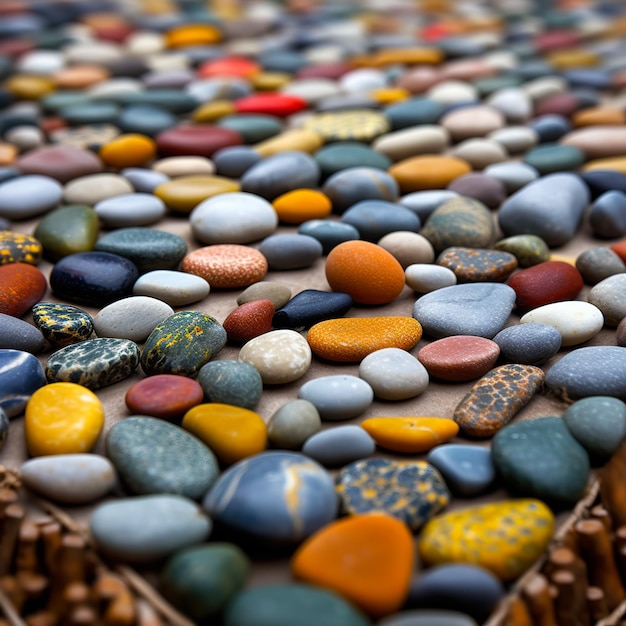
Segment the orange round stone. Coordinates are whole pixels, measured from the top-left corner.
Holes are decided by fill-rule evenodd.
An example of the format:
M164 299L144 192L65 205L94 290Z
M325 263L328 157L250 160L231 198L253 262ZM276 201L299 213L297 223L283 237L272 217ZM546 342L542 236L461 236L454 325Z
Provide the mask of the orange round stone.
M11 315L15 317L21 317L35 304L41 300L47 289L47 281L45 275L35 266L25 263L18 262L0 266L0 313Z
M110 74L106 68L97 66L85 65L78 65L65 68L55 73L52 77L57 87L61 89L84 89L107 80Z
M469 163L462 159L443 155L421 155L403 160L392 166L387 172L398 182L402 193L406 194L417 191L432 189L445 189L447 185L460 176L470 173L472 169Z
M156 143L151 138L144 135L131 133L118 136L114 139L101 147L99 154L100 158L106 165L120 169L128 167L135 167L143 165L154 159L156 152Z
M209 24L192 24L188 25L184 25L172 28L165 34L165 45L169 48L179 48L183 47L209 45L217 43L221 40L221 33L218 28Z
M289 224L301 224L307 220L320 219L325 219L332 212L332 205L329 199L326 195L319 191L308 189L297 189L288 192L275 199L272 204L281 222Z

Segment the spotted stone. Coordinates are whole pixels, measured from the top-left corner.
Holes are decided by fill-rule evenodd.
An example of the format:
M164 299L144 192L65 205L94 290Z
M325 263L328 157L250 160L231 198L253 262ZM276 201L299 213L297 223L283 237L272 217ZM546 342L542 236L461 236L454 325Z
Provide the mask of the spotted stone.
M535 235L526 235L522 234L505 238L498 241L493 246L495 250L505 251L514 255L517 259L519 267L525 268L530 267L549 260L550 256L550 249L544 240Z
M89 313L77 307L63 303L39 302L32 307L33 324L38 328L48 342L52 347L59 348L89 339L93 331L93 319Z
M375 138L388 132L390 128L386 117L380 112L363 109L338 112L321 113L310 118L305 124L305 128L321 135L327 142L336 141L358 141L369 144Z
M508 252L479 248L451 247L442 251L438 257L436 263L453 271L459 282L497 282L505 280L518 266L517 258L512 254Z
M450 496L444 481L438 471L431 465L423 461L399 461L376 458L357 461L344 467L337 476L337 490L341 498L344 511L353 515L367 514L374 511L386 513L403 521L415 532L425 523L447 506Z
M0 231L0 265L2 265L19 262L33 265L37 265L41 259L43 249L42 245L35 237L21 233L7 231Z
M474 437L490 437L508 423L523 407L527 405L543 384L545 374L541 368L535 366L518 364L505 364L494 369L474 384L455 409L453 417L465 434Z

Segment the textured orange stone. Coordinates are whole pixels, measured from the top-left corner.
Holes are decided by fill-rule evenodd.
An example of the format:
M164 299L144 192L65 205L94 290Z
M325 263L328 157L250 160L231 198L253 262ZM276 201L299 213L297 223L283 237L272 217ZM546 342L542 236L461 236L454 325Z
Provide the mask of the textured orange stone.
M100 158L106 165L120 169L128 167L136 167L141 166L154 159L156 152L156 144L153 139L144 135L131 133L119 136L101 147L99 154Z
M219 29L214 26L207 24L191 24L189 25L184 25L172 28L165 35L165 45L169 48L178 48L192 46L198 46L215 44L221 40L221 33Z
M35 304L41 300L46 291L47 283L45 276L38 268L26 263L11 263L0 267L0 313L21 317Z
M388 171L398 183L402 192L406 194L411 192L432 189L442 189L457 178L471 172L472 168L468 162L458 158L442 155L421 155L403 160L393 165Z
M268 271L268 264L264 255L257 250L246 246L235 244L220 244L200 248L186 255L181 264L181 270L185 272L200 276L209 282L211 288L235 288L246 287L263 279Z
M261 299L241 304L226 317L223 323L223 327L226 331L228 340L237 343L244 343L262 334L272 330L272 321L275 311L275 307L271 300Z
M447 442L459 432L459 426L453 420L439 417L379 417L366 419L359 425L367 431L380 447L390 450L403 453L420 453L429 451L436 446Z
M377 305L390 303L398 297L405 285L404 271L401 265L389 252L376 244L358 240L342 242L332 249L327 257L325 268L326 278L332 290L349 294L357 304Z
M626 112L621 109L605 106L600 106L581 110L573 114L571 118L572 122L575 127L593 126L600 125L624 125L626 122Z
M393 517L380 513L352 516L332 522L308 538L298 549L292 558L291 565L294 577L305 582L332 590L344 597L373 617L379 617L399 610L406 599L414 565L414 548L412 534L404 523Z
M307 220L322 219L328 217L332 210L332 205L329 199L326 195L319 191L307 189L297 189L288 192L275 199L272 204L281 222L289 224L301 224Z
M308 331L307 340L313 352L319 357L330 361L345 362L357 362L373 352L385 348L393 347L408 350L412 349L418 342L422 335L422 328L419 322L412 317L396 316L381 316L377 317L343 318L322 321L312 326Z
M63 89L84 89L107 80L110 74L106 68L97 66L85 65L78 65L65 68L55 73L52 78L57 87Z

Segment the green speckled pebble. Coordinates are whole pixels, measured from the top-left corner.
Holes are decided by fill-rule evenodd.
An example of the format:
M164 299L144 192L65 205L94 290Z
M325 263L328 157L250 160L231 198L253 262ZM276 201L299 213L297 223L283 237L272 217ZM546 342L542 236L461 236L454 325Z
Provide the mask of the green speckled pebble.
M549 260L550 258L550 249L544 240L536 235L526 234L516 235L502 239L495 243L494 249L511 253L517 258L519 267L530 267Z
M196 500L206 493L218 476L219 470L217 459L210 449L196 437L180 427L160 419L146 416L133 416L120 421L112 426L106 437L106 454L114 465L124 484L136 495L163 494L177 494Z
M62 347L89 339L93 331L93 318L85 311L75 306L61 303L47 302L39 302L33 306L32 311L34 325L38 328L50 345L56 348Z
M125 339L103 338L96 338L67 346L53 353L49 358L46 365L45 372L48 382L72 382L94 390L116 383L129 377L138 366L140 357L140 350L136 343Z
M204 402L228 404L252 410L256 407L261 397L263 389L263 384L261 376L255 367L242 361L226 360L213 360L203 366L198 373L197 380L202 387L205 397Z
M7 230L0 230L0 265L19 262L33 265L37 265L41 258L43 249L41 244L35 237L28 235Z
M191 377L195 376L202 366L217 355L226 343L227 336L223 326L214 318L198 311L180 311L167 318L152 331L145 343L141 358L141 365L146 375L163 374L177 374Z

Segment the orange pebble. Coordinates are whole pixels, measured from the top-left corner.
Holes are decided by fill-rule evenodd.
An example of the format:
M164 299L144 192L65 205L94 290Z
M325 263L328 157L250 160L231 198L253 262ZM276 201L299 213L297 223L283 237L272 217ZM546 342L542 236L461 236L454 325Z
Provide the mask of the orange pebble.
M582 171L607 170L615 171L626 174L626 156L622 156L618 157L609 157L596 159L588 162L582 167Z
M78 65L65 68L55 73L52 77L57 87L63 89L84 89L104 81L109 77L110 73L106 68L97 66L83 65Z
M156 143L149 137L139 134L125 134L117 137L100 148L99 155L105 164L116 168L121 168L141 166L154 159L156 152Z
M326 278L332 290L347 293L352 297L355 303L373 305L388 304L398 297L405 285L404 272L399 262L388 252L376 244L359 240L354 240L341 243L332 249L327 257L325 268Z
M4 166L11 165L16 159L18 154L18 150L16 146L12 144L4 142L0 142L0 166Z
M458 433L459 425L451 419L435 417L378 417L366 419L359 425L369 433L379 446L394 451L404 453L421 453L429 451L436 446L447 442Z
M609 246L609 248L619 256L622 260L626 262L626 240L623 240Z
M272 203L280 221L289 224L301 224L307 220L327 218L332 210L332 205L328 197L321 192L315 190L305 189L298 189L287 192L275 199Z
M172 28L165 34L165 43L168 48L176 48L192 46L198 46L215 44L221 40L221 33L218 28L209 24L193 24L189 25L184 25Z
M395 87L397 88L384 88L372 90L369 95L379 103L384 105L391 104L408 99L410 92L403 88Z
M393 517L380 513L352 516L332 522L308 538L298 549L292 558L291 565L294 577L308 583L335 591L373 617L379 617L399 610L407 597L414 564L414 548L412 534L404 523Z
M260 72L262 67L257 63L245 57L240 57L232 56L203 62L198 68L197 73L198 78L220 77L243 78L248 78Z
M622 109L604 106L600 106L581 110L573 114L571 119L575 127L580 127L602 125L602 126L613 125L624 125L626 122L626 114Z
M449 183L461 176L471 172L472 168L468 162L458 158L442 155L422 155L402 160L391 167L388 172L399 184L401 190L404 194L417 191L432 189L445 189Z

